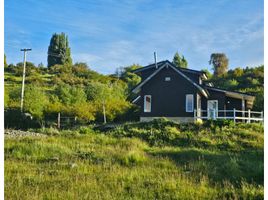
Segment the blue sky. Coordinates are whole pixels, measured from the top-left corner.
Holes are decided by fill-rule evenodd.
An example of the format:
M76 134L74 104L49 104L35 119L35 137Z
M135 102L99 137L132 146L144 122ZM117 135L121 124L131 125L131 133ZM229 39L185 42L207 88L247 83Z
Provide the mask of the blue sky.
M86 62L90 68L105 74L113 73L117 67L127 66L136 63L146 65L153 62L153 52L157 50L158 60L172 60L173 56L176 51L184 55L188 62L188 67L194 69L210 69L208 62L211 53L224 51L229 59L229 68L262 65L264 61L264 25L263 0L167 0L163 1L145 0L126 1L104 0L27 0L20 1L11 0L5 0L5 51L8 63L16 63L22 61L23 56L19 48L33 48L27 59L37 64L42 63L47 65L47 50L52 33L65 32L68 36L74 62Z

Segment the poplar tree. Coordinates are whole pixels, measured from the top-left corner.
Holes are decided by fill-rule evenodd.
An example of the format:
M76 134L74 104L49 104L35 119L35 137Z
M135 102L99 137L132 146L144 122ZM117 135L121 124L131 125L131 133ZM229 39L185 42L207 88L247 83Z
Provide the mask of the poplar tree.
M50 67L56 65L56 64L61 65L65 65L69 66L72 65L71 50L69 46L68 37L65 33L58 34L54 33L50 41L50 44L48 48L48 58L47 56L48 67Z
M229 61L227 57L224 53L212 53L210 59L209 64L212 64L213 65L214 75L217 77L221 76L227 73L228 69L228 67Z

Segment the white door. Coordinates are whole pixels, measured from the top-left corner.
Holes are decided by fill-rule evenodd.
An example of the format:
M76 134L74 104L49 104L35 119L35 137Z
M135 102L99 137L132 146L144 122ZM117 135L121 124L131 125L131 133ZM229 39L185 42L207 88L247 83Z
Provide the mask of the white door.
M218 116L218 101L216 100L208 100L207 103L207 107L208 119L216 119Z

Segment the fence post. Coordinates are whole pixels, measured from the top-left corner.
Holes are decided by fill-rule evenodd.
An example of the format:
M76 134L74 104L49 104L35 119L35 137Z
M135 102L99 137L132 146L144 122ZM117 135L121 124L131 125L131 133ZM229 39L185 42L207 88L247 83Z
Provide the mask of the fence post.
M251 118L250 114L251 116L250 110L249 108L248 113L248 119L247 123L250 123L251 122L250 118Z
M213 109L213 119L216 120L216 109Z
M58 129L60 129L60 111L58 114L57 125Z
M233 112L233 118L235 124L236 122L236 111L234 107Z
M261 112L262 124L264 122L263 115L263 111Z

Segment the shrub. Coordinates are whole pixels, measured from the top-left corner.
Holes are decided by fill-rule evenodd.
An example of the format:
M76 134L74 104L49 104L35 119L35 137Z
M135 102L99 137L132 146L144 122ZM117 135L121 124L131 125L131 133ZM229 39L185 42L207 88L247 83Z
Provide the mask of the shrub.
M59 135L60 133L58 129L51 127L47 128L43 128L36 130L39 132L43 134L50 135Z
M80 134L90 134L94 133L94 131L92 127L91 126L83 127L83 126L79 128L78 131Z

